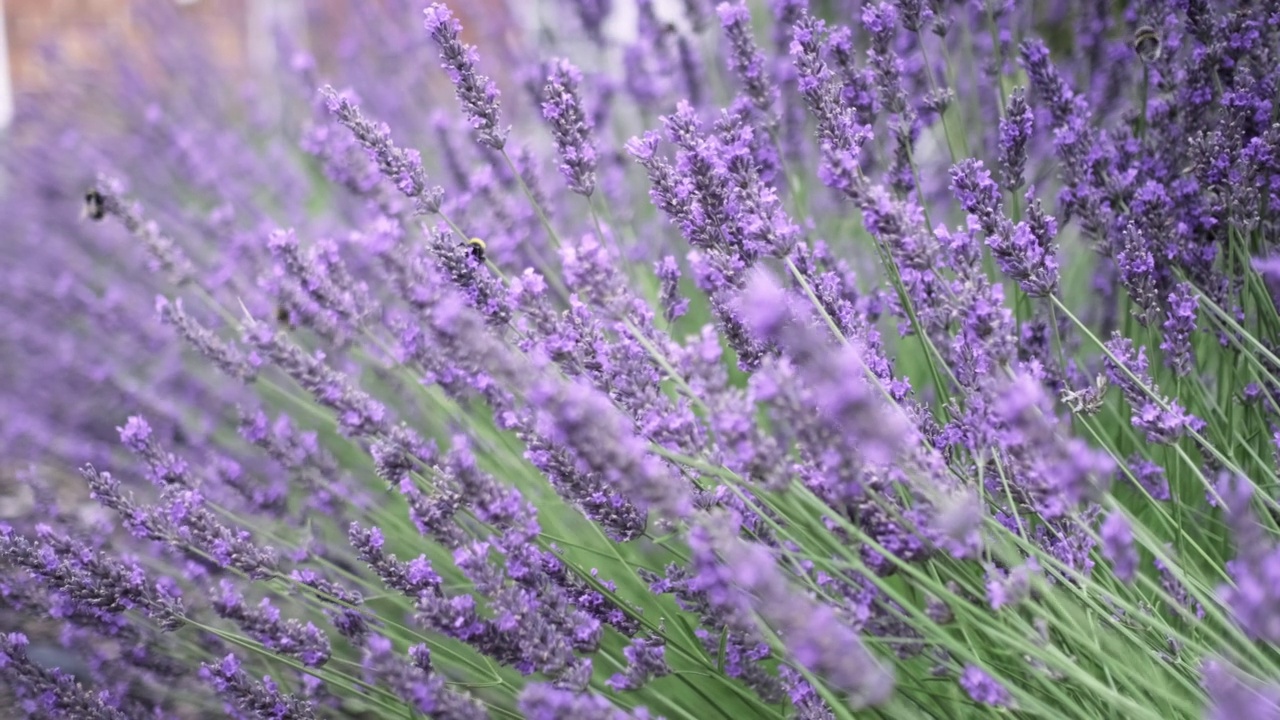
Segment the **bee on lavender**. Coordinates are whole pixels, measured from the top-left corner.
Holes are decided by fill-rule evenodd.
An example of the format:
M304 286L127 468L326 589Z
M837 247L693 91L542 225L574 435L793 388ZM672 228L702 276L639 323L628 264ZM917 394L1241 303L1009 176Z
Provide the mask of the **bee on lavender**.
M479 238L472 237L463 244L467 247L469 253L474 260L479 263L485 263L487 247L485 241Z
M84 205L82 212L84 217L94 221L100 221L105 217L106 211L106 202L104 197L97 189L91 189L85 194Z

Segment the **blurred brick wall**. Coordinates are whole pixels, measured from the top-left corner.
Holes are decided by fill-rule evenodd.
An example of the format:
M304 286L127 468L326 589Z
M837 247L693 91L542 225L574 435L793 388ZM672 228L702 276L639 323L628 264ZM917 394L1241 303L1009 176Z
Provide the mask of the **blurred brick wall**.
M201 37L213 47L220 61L233 70L243 70L247 63L248 0L201 0L184 4L168 0L2 0L4 8L13 88L16 95L53 90L59 81L42 53L52 48L63 61L76 67L100 63L110 58L110 40L118 38L125 50L145 58L149 40L136 21L138 12L165 2L200 27ZM503 51L501 46L510 41L507 0L455 0L449 3L466 27L469 41L479 45L483 53ZM382 0L302 0L313 18L322 18L323 26L313 22L306 28L312 48L332 47L341 30L342 20L356 3L370 3ZM423 31L423 42L430 42Z

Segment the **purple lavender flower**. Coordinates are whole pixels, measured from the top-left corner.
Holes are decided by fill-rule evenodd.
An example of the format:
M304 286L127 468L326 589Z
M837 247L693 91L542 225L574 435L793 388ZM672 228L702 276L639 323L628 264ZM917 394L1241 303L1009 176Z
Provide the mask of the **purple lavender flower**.
M1109 382L1120 387L1133 409L1131 417L1131 424L1145 433L1148 442L1165 444L1173 442L1190 431L1198 432L1204 428L1204 421L1186 412L1177 401L1168 399L1157 393L1154 383L1148 373L1148 363L1144 347L1139 347L1135 352L1132 341L1117 334L1105 344L1111 356L1103 360Z
M628 647L624 649L624 656L627 662L625 672L611 677L608 683L615 691L636 690L644 686L650 679L670 674L671 670L665 659L665 643L659 638L650 638L638 637L633 639Z
M683 482L649 455L644 445L631 429L630 424L602 394L579 383L541 383L533 388L529 401L540 410L539 431L554 442L572 449L587 467L623 488L629 496L672 518L688 517L692 509L692 497Z
M173 326L184 339L220 370L234 378L246 382L251 382L256 375L256 370L248 362L238 348L221 338L185 311L181 299L171 302L165 298L158 296L155 304L157 312L165 323Z
M650 716L643 707L631 713L614 706L606 697L592 693L577 693L544 683L530 683L521 694L519 701L520 712L529 720L644 720Z
M1250 506L1254 491L1252 483L1248 479L1224 473L1224 479L1218 482L1218 492L1224 498L1227 521L1232 530L1237 553L1235 558L1226 564L1232 583L1219 588L1219 595L1232 612L1234 619L1251 638L1268 643L1280 642L1280 544L1269 538Z
M991 179L989 173L978 160L968 159L960 162L951 169L952 188L965 211L976 217L987 236L987 244L1005 274L1019 283L1020 287L1031 297L1042 297L1055 294L1059 280L1058 265L1051 233L1056 229L1051 219L1041 214L1038 224L1022 223L1014 224L1004 216L999 187Z
M858 453L874 464L890 462L909 439L906 418L895 408L885 404L864 379L865 368L858 348L847 343L833 348L817 330L807 325L807 319L790 308L790 296L763 273L757 273L744 292L740 301L745 320L750 328L762 338L781 347L793 358L812 394L811 398L821 417L840 429L843 437L858 437Z
M817 138L823 162L820 168L820 178L825 184L838 190L857 202L864 199L869 188L861 169L861 148L871 136L871 129L858 123L852 109L844 103L842 89L823 58L827 43L824 37L826 24L805 13L795 25L789 52L798 70L798 88L817 124Z
M590 197L594 191L596 180L596 149L589 120L583 110L579 87L582 81L582 75L578 68L565 59L556 59L550 62L551 70L546 80L541 113L550 126L561 158L560 170L572 191Z
M176 588L166 584L152 583L140 566L115 560L43 525L37 525L36 541L15 532L9 525L0 525L0 557L40 578L50 589L64 594L72 601L94 611L115 615L134 608L157 622L162 629L175 630L184 624L184 605Z
M1138 455L1130 456L1124 465L1134 477L1137 483L1150 494L1153 499L1161 501L1167 501L1171 499L1171 495L1167 478L1165 476L1164 468Z
M779 92L768 72L765 59L758 47L752 33L750 12L744 0L735 2L721 2L716 8L722 26L729 41L728 63L738 77L746 94L764 121L766 128L773 128L777 122L777 105L779 97Z
M390 688L397 696L410 704L421 714L441 720L488 720L489 715L484 706L466 693L456 691L448 685L443 675L434 671L429 650L424 644L410 647L408 659L395 652L390 640L380 635L373 635L365 645L363 665L368 673L382 686Z
M155 484L162 487L169 485L195 485L195 479L191 476L189 464L183 459L174 454L166 452L155 438L152 428L145 418L138 416L130 416L124 426L117 428L123 444L142 459L149 467L148 477Z
M696 526L689 535L695 574L692 587L706 593L713 604L725 607L743 622L750 622L750 613L757 613L781 636L792 659L839 691L848 693L848 702L855 707L874 706L887 700L893 691L893 674L865 649L856 633L843 623L831 605L815 602L795 592L782 574L773 555L765 547L740 540L723 515L709 524Z
M986 586L988 602L994 611L1007 606L1016 606L1030 597L1033 589L1033 579L1041 574L1039 563L1034 557L1029 557L1024 563L1007 572L994 566L988 568Z
M1242 718L1273 720L1280 719L1280 686L1250 677L1224 660L1208 659L1201 664L1201 680L1210 702L1205 715L1206 720L1235 720Z
M1139 560L1130 524L1126 515L1121 510L1113 510L1106 517L1100 529L1103 556L1112 563L1112 569L1117 578L1126 583L1132 583L1136 575Z
M1198 305L1198 298L1188 283L1178 283L1167 297L1168 305L1166 312L1166 318L1162 326L1163 333L1160 348L1165 354L1165 364L1173 369L1176 375L1183 378L1194 370L1195 364L1191 339L1196 329L1196 320Z
M252 680L244 671L238 658L229 654L216 663L202 663L200 675L208 682L234 707L243 712L251 714L259 718L270 718L274 720L310 720L315 717L310 702L280 691L276 683L266 676L260 681Z
M398 560L395 555L388 555L383 552L384 538L382 532L377 528L362 528L354 522L349 530L349 539L359 558L368 565L388 587L416 599L420 594L438 592L442 580L437 574L424 554L407 563Z
M983 705L994 707L1010 707L1013 703L1013 699L1007 690L997 681L991 677L980 667L973 665L966 665L960 677L960 684L971 699Z
M679 293L680 268L674 257L667 255L662 260L655 264L655 272L661 283L661 301L665 320L670 323L687 313L690 301Z
M21 633L7 633L0 636L0 677L23 696L37 698L40 716L90 720L127 720L131 715L113 706L111 694L106 691L94 693L81 686L74 677L58 669L48 669L28 657L27 649L29 642L27 636ZM36 712L34 707L28 707L29 712Z
M1155 258L1151 250L1152 244L1143 231L1131 222L1123 231L1119 249L1115 256L1123 286L1128 292L1135 305L1134 315L1144 327L1155 318L1158 306L1158 296Z
M445 4L436 2L424 10L424 26L439 47L442 64L455 88L458 99L480 143L499 151L503 149L510 129L500 127L500 93L495 84L486 76L477 74L475 67L480 57L474 46L464 43L460 40L461 24Z
M331 86L325 86L321 92L330 113L352 133L384 177L393 182L399 191L414 202L418 213L429 214L438 212L443 199L443 190L438 186L430 185L419 153L415 150L398 148L390 137L390 128L384 123L379 123L366 119L352 99L335 91Z
M1016 88L1010 94L1006 105L1004 117L1000 120L999 133L1000 165L1002 173L1002 188L1009 193L1017 192L1025 182L1024 174L1027 157L1027 148L1034 126L1034 116L1025 99L1025 91L1021 88Z
M108 215L117 218L127 231L140 241L151 255L154 270L165 272L176 286L185 285L194 278L196 271L192 262L173 239L163 234L157 222L145 217L140 204L123 199L124 183L118 179L107 176L100 176L92 191L96 195L97 215L99 219Z
M602 46L606 43L602 27L612 11L612 0L574 0L573 4L580 20L589 37L597 44Z
M317 401L334 410L343 429L354 435L369 436L388 433L387 410L380 402L353 386L346 376L328 366L321 355L309 355L282 333L277 332L262 322L251 321L245 328L246 339L283 371L314 396Z
M270 604L270 598L265 598L255 607L250 607L231 581L221 580L219 590L211 590L214 608L220 616L233 621L246 633L263 644L267 649L296 658L308 667L322 667L331 657L331 647L327 636L310 622L305 623L293 618L281 619L279 609Z

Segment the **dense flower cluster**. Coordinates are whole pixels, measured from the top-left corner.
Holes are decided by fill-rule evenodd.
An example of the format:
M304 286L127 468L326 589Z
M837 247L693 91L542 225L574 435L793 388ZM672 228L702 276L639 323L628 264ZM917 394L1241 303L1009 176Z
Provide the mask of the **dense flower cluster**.
M819 0L559 0L553 29L438 1L359 3L333 47L277 33L280 63L244 84L218 71L181 12L161 3L137 15L159 62L72 70L55 99L23 97L4 146L0 225L11 258L0 274L0 681L22 716L60 718L426 718L850 720L854 717L1280 718L1280 247L1280 9L1259 2L1011 3ZM202 92L176 93L166 74Z

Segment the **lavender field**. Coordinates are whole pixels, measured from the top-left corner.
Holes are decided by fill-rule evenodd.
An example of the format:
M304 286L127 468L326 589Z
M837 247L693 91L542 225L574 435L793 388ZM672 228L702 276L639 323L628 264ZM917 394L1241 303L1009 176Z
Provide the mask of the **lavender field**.
M1083 720L1280 720L1280 3L1194 0L1102 2L983 0L509 0L510 14L461 13L460 0L358 2L338 44L276 28L269 64L250 74L227 72L184 14L157 0L136 21L152 57L65 70L58 88L19 100L0 159L0 690L0 718L134 719L781 720L1040 718Z

